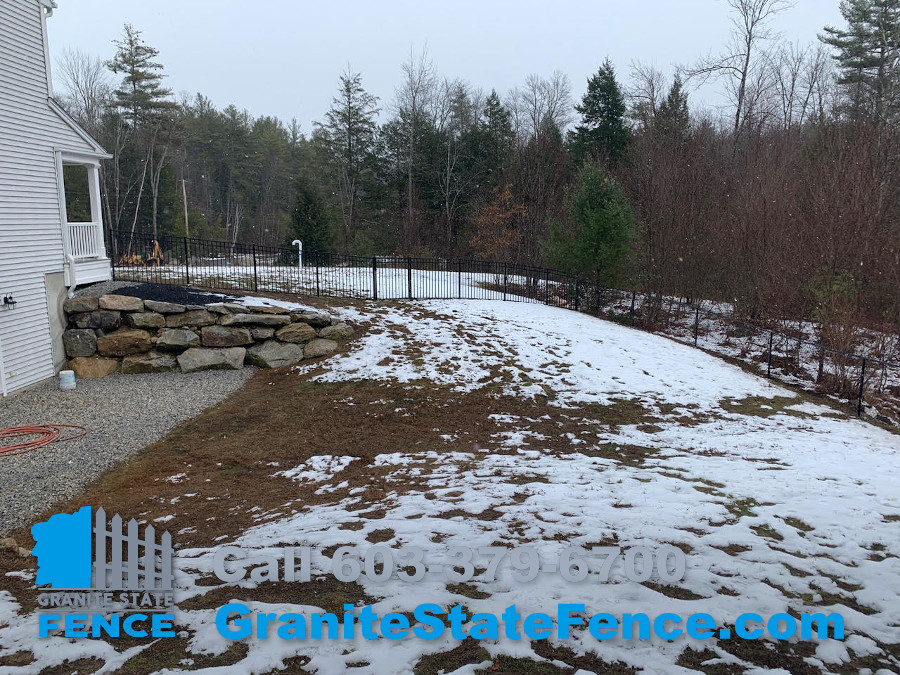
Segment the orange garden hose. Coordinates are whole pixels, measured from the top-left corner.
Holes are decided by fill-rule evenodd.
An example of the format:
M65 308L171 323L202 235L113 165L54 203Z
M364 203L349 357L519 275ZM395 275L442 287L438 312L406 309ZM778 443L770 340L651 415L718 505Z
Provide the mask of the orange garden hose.
M44 424L13 427L0 429L0 457L24 454L31 451L36 450L56 441L67 441L86 435L89 431L84 427L79 425L57 424ZM70 429L81 430L67 436L63 436L64 429ZM31 437L36 437L29 440L12 442L15 439Z

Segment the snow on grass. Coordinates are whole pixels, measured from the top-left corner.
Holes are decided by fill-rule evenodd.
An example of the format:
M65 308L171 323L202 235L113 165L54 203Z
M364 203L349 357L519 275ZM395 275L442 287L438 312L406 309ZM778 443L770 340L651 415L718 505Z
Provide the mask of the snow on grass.
M754 395L794 397L792 392L764 381L718 359L671 340L580 314L551 307L504 302L428 301L409 306L382 308L373 317L353 308L340 308L341 314L351 320L372 322L356 350L329 360L329 371L314 379L322 382L361 379L392 380L409 383L419 379L450 385L461 391L499 384L505 393L527 396L551 396L559 405L593 403L607 404L618 399L638 399L652 405L663 403L712 411L726 397L738 399Z
M356 457L323 455L312 457L299 466L291 469L277 472L273 475L279 475L296 480L322 481L343 470L353 461L357 459Z
M400 448L377 456L369 465L390 489L375 507L363 490L348 488L342 477L354 458L320 455L280 474L319 485L334 500L236 533L226 543L276 555L285 541L313 547L313 571L320 576L331 570L326 548L344 545L372 546L373 536L393 547L415 545L426 550L426 561L447 563L453 546L535 546L547 562L567 547L675 545L687 554L686 578L670 587L655 578L643 585L627 579L619 561L606 584L593 577L582 583L565 582L558 574L542 574L528 584L517 580L507 559L495 580L453 585L441 574L429 574L420 582L359 580L378 614L412 611L422 601L498 614L513 603L522 615L569 603L585 603L590 613L709 613L722 624L748 611L767 617L779 612L840 611L850 636L845 643L823 642L804 662L823 670L854 655L888 658L879 645L897 644L900 621L900 437L833 411L685 345L582 315L536 305L437 301L412 306L333 310L349 320L368 323L367 332L345 353L326 360L321 382L367 379L405 382L432 381L464 392L487 387L516 396L545 397L560 417L575 409L630 401L654 413L655 423L596 424L591 433L552 439L528 429L533 421L514 414L492 415L502 453ZM439 640L299 642L254 639L233 672L270 672L298 653L310 657L309 672L338 673L364 661L370 673L408 673L424 655L450 650L459 644L446 634ZM598 652L606 662L622 661L648 673L682 672L675 663L686 648L709 649L725 663L742 663L756 673L787 672L741 661L714 640L597 641L581 630L563 644L577 653ZM0 591L0 642L8 649L33 648L39 665L59 663L59 655L119 658L102 643L47 638L34 650L34 616L21 617L8 595ZM222 655L231 644L214 630L214 608L176 612L177 623L191 631L191 652ZM214 548L180 551L179 601L209 593L212 587L194 584L199 575L211 573ZM488 653L539 659L528 641L484 641ZM247 601L252 611L274 613L319 611L310 606Z

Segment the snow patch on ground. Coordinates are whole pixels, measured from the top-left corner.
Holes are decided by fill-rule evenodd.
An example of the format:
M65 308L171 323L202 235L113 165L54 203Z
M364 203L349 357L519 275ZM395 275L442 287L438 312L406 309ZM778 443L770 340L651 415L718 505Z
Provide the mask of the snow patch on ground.
M394 576L386 582L359 580L378 614L410 611L422 601L499 614L512 603L523 615L570 602L586 603L589 613L709 613L723 624L748 611L767 617L783 611L841 611L850 637L844 643L822 642L808 663L839 664L851 655L882 655L878 643L897 643L900 620L900 451L898 436L855 419L843 418L827 407L802 401L777 409L774 397L797 398L792 392L682 344L583 315L536 305L438 301L366 311L334 307L333 314L370 325L348 353L331 357L319 381L373 380L441 383L463 392L493 384L516 396L546 396L564 415L568 407L636 399L650 410L669 410L652 433L635 425L597 428L595 438L579 437L565 453L528 429L528 420L514 415L493 415L506 454L399 448L372 461L387 486L423 480L423 488L389 491L379 505L385 517L372 518L372 503L358 490L347 491L339 476L355 458L323 454L277 474L317 485L334 500L240 532L229 543L274 556L286 540L313 547L312 566L319 575L331 571L325 548L352 543L366 550L372 532L390 529L388 546L420 546L427 561L447 563L453 546L535 546L545 561L555 560L566 547L675 545L685 551L688 571L675 590L628 580L619 561L608 581L565 582L558 574L542 574L529 584L517 580L508 562L501 565L495 582L472 580L466 594L436 573L413 585ZM354 663L368 662L371 674L409 673L424 654L447 651L459 645L447 635L437 640L308 642L250 641L248 655L229 671L262 672L284 668L284 659L300 654L310 657L307 671L343 673ZM91 655L119 665L123 656L99 641L36 640L35 615L21 615L10 593L0 592L0 656L23 649L33 650L40 668ZM627 641L617 638L602 644L601 656L652 673L679 672L675 662L685 648L712 649L723 663L743 663L709 641ZM176 612L177 624L190 628L192 653L221 654L230 645L214 629L214 609ZM215 548L179 551L179 601L210 591L193 580L211 572ZM527 641L499 640L482 644L489 653L536 657ZM750 398L773 401L764 415L746 414L724 403ZM320 611L291 604L246 602L253 611L275 613ZM563 644L577 653L599 650L599 643L582 630ZM617 460L608 448L642 448L640 457L629 462ZM783 672L745 664L754 673ZM690 425L671 415L692 416Z

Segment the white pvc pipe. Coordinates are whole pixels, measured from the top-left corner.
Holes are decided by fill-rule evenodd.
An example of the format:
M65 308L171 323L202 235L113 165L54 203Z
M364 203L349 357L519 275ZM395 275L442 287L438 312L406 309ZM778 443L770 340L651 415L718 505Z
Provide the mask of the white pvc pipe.
M7 388L5 376L5 371L3 359L2 340L0 338L0 394L2 397L6 397L8 393Z
M292 245L298 246L298 256L299 264L298 262L299 267L303 268L302 249L302 244L301 240L293 240Z

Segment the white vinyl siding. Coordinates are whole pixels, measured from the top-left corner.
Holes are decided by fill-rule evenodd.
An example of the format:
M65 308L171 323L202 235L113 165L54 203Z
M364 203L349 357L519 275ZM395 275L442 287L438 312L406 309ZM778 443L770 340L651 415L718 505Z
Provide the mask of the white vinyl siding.
M42 9L38 0L0 0L0 297L11 293L18 304L12 311L0 307L0 366L4 370L6 386L10 392L54 375L50 327L44 274L63 271L65 263L59 202L56 150L96 154L96 150L50 107L42 21Z

